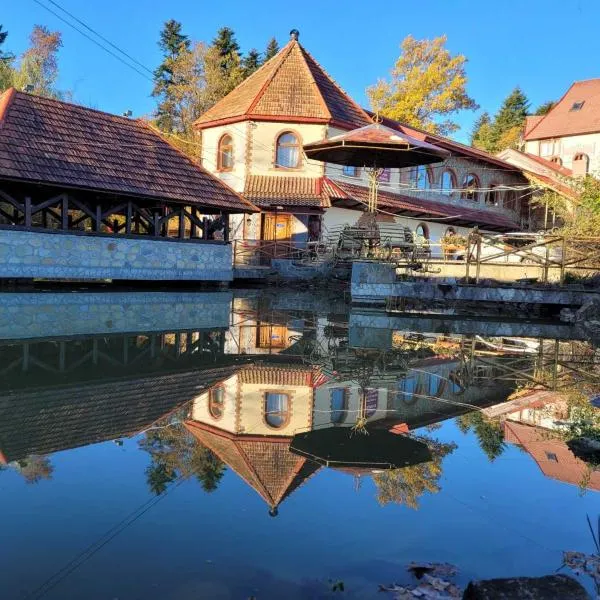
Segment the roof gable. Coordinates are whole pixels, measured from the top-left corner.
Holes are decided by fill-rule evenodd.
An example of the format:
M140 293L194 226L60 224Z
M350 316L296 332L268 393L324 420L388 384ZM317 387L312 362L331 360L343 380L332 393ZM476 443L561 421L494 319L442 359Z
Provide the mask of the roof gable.
M240 212L258 210L254 206L166 141L145 122L118 116L81 106L25 93L10 89L0 96L0 178L140 197L152 198Z
M281 51L201 116L196 123L198 129L226 122L240 121L245 119L302 121L328 123L332 123L351 128L359 127L372 122L367 113L345 94L304 48L295 40L291 40Z
M560 100L547 114L531 127L526 128L525 140L532 140L600 132L600 78L574 82ZM583 103L578 109L574 109L574 105Z

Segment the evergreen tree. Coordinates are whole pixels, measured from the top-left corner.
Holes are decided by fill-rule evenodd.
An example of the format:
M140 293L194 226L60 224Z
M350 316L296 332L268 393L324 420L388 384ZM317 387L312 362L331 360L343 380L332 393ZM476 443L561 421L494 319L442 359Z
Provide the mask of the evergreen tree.
M490 152L494 152L494 144L492 136L492 120L488 112L484 112L479 116L474 125L471 135L471 145L477 148Z
M556 103L555 101L547 101L540 105L536 110L534 114L537 116L543 116L547 114L554 107Z
M153 97L159 98L156 121L159 128L169 132L174 131L178 119L176 103L174 96L174 87L179 83L174 80L174 73L178 59L185 53L190 51L190 42L187 36L182 33L182 24L174 20L168 20L163 27L158 44L163 54L163 60L154 73L154 87L152 93Z
M240 49L234 34L233 30L228 27L223 27L218 30L216 38L212 41L212 47L215 48L220 58L220 66L223 76L227 77L231 72L241 61Z
M3 31L3 27L4 26L0 25L0 60L7 60L11 57L2 50L2 47L6 40L8 33L7 31Z
M520 88L516 87L503 102L498 112L495 116L492 128L493 148L492 152L498 152L506 148L515 147L518 143L529 107L529 102L527 98Z
M243 77L246 78L249 76L261 66L262 62L260 53L255 49L251 49L248 53L242 60L242 67Z
M280 49L278 44L274 36L268 43L265 53L264 58L265 62L272 58L278 53Z

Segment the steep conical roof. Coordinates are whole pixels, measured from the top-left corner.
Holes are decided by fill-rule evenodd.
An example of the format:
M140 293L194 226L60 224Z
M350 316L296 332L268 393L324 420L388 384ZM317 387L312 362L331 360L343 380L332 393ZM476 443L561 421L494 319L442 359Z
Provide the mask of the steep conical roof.
M371 117L360 107L337 85L296 39L291 39L289 43L277 54L226 96L218 102L197 120L196 127L201 128L250 119L295 122L331 123L349 129L360 127L371 123Z

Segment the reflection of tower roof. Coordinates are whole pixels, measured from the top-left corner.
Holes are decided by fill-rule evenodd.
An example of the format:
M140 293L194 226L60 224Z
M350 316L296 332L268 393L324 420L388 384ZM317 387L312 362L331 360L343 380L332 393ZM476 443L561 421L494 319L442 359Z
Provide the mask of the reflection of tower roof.
M241 367L233 365L210 369L194 370L159 376L141 376L115 379L105 382L81 383L25 390L11 393L4 393L0 399L0 463L18 460L32 454L45 454L135 434L190 401L209 387L229 377Z
M253 488L265 501L271 507L276 507L299 487L307 479L320 469L320 465L289 452L290 437L268 436L234 435L214 427L195 421L186 421L186 427L200 442L211 450Z
M314 369L304 364L291 364L286 362L280 365L249 365L242 368L239 372L239 379L240 383L251 384L263 384L287 386L311 386L313 378Z

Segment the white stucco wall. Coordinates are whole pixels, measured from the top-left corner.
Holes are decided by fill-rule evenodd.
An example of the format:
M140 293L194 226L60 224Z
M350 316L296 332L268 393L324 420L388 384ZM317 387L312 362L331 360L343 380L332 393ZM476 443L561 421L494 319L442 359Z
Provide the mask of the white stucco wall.
M217 427L231 433L236 433L236 403L238 383L238 375L236 374L220 384L224 389L224 408L221 418L216 418L211 415L209 411L209 391L201 394L193 400L191 415L193 420Z
M555 156L560 157L563 166L572 169L574 156L579 153L586 154L589 158L589 166L588 173L600 178L600 133L593 133L583 135L567 136L550 140L538 140L526 141L525 146L525 151L534 155L549 159ZM554 145L552 149L543 147L543 142L550 142L554 140Z

